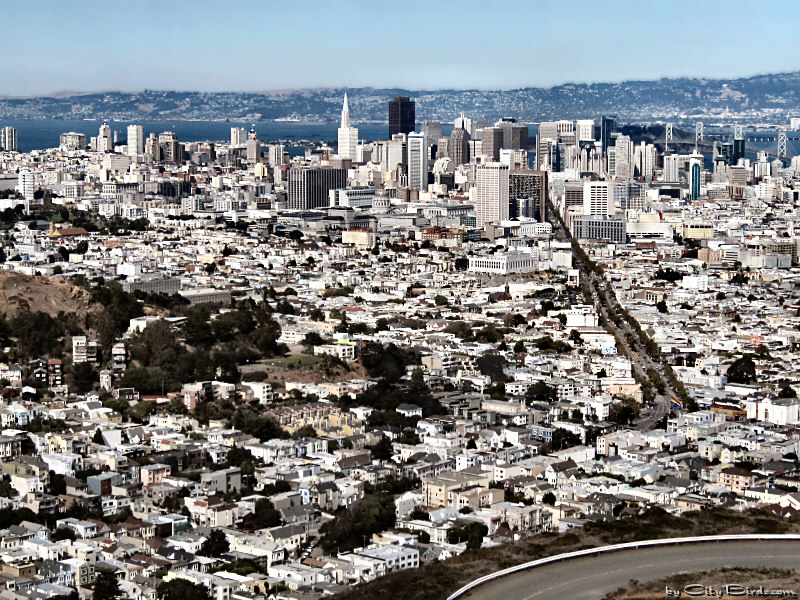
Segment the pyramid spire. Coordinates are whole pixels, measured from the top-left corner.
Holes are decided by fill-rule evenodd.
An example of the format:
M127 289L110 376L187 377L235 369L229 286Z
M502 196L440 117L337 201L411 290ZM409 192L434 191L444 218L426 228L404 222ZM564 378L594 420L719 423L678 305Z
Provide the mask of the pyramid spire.
M350 119L348 101L347 94L345 91L343 105L341 116L341 121L340 128L350 128Z

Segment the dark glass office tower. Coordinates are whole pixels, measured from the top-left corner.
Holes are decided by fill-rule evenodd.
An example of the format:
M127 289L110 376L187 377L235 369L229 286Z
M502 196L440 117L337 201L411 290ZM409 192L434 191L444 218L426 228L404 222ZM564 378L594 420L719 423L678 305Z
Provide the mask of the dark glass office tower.
M616 115L610 115L601 117L601 140L603 153L607 151L611 144L611 134L617 131L617 119Z
M395 99L389 102L389 133L390 137L398 133L403 133L407 134L415 131L415 102L408 97L395 97Z

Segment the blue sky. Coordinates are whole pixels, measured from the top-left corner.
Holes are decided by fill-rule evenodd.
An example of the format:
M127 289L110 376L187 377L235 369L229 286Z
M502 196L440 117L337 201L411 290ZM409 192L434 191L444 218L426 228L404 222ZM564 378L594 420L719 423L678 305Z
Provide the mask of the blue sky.
M590 82L684 76L733 77L800 69L797 36L800 14L795 3L783 0L762 4L756 2L685 0L526 1L308 0L302 1L180 0L3 0L0 10L4 24L4 56L0 63L0 95L35 95L67 90L80 91L163 89L217 91L250 91L312 87L400 87L412 89L470 88L501 89L575 82Z

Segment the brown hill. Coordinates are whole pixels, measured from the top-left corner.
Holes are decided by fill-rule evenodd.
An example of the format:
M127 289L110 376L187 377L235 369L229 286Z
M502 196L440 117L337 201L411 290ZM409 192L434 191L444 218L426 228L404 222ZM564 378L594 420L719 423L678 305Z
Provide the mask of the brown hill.
M55 317L61 311L78 313L81 320L89 311L89 292L58 277L46 276L31 276L9 271L0 271L0 312L10 316L28 307L32 312L41 311Z

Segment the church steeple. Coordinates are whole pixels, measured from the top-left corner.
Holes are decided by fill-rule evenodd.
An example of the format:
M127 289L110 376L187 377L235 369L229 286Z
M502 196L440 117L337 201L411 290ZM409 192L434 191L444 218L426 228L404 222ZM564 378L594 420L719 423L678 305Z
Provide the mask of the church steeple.
M340 128L350 128L350 119L348 101L347 94L345 91L344 97L343 106L341 114L341 121Z

